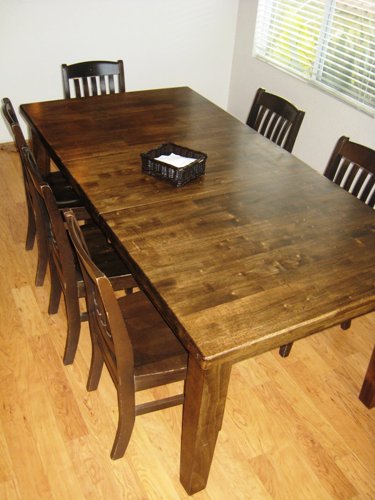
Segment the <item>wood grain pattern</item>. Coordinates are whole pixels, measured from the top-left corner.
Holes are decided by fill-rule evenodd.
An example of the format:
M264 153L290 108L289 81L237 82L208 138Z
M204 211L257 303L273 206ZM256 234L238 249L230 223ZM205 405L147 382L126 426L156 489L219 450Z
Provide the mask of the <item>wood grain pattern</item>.
M185 466L182 474L184 487L191 493L206 482L212 454L205 451L208 429L201 433L200 424L210 415L221 421L221 406L214 403L220 400L221 388L218 378L207 376L220 368L307 336L374 310L375 274L373 259L375 247L374 212L286 152L268 141L190 89L178 88L129 93L77 101L61 101L24 105L22 111L33 131L37 149L42 146L62 170L69 176L93 215L116 246L136 278L199 366L200 378L209 377L212 408L207 408L203 398L189 398L189 411L184 412L181 456ZM179 189L141 174L139 154L163 143L170 141L208 154L205 176ZM195 460L187 460L190 447L195 450ZM193 476L199 467L201 476L199 481ZM198 418L191 416L201 412Z
M0 292L0 313L2 324L0 337L0 498L7 500L53 498L83 500L119 499L188 498L179 480L179 450L181 434L181 407L138 417L130 445L124 458L116 462L109 460L108 446L117 427L116 393L108 373L104 372L99 390L88 394L85 387L90 359L89 332L85 324L74 364L66 368L62 363L66 326L64 307L53 317L47 315L49 293L48 276L44 287L36 289L33 282L37 250L26 252L24 248L27 221L21 170L17 154L0 149L0 232L8 237L0 240L2 286ZM359 392L374 344L375 317L372 313L354 321L350 331L342 332L339 326L297 342L290 358L281 359L276 350L233 365L222 429L219 435L206 489L193 497L201 500L215 500L252 498L263 500L293 498L340 500L344 498L369 499L375 497L375 415L354 396ZM65 392L51 391L48 372L64 381ZM170 394L145 390L141 401ZM48 355L39 353L39 334L47 347ZM65 399L75 402L76 409L71 418ZM79 433L77 411L84 423ZM76 437L65 431L75 428Z
M211 370L200 370L192 355L189 360L187 381L185 385L185 398L183 418L184 424L182 431L182 446L185 450L185 454L181 454L181 469L180 473L181 481L187 491L192 494L202 490L206 485L219 431L221 430L231 369L231 364L216 365ZM199 406L195 403L199 399Z
M65 169L95 212L100 215L126 259L130 259L135 274L144 279L158 305L201 362L224 356L236 358L238 348L246 355L256 354L348 319L372 311L375 297L375 272L371 263L375 248L375 219L373 211L347 196L320 175L280 148L275 146L196 93L186 88L175 88L98 97L85 101L57 101L40 105L23 105L22 110L30 124L38 129L41 141L61 168ZM169 140L208 153L206 176L180 189L141 174L139 153Z

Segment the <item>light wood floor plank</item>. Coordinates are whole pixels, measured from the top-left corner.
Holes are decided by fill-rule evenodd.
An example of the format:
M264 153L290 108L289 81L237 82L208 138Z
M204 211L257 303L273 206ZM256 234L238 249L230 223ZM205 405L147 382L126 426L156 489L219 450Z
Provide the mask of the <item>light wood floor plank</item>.
M181 427L181 407L137 417L134 432L125 457L114 462L109 457L117 421L116 393L108 373L104 372L97 391L89 393L85 389L91 354L88 326L84 324L74 365L64 367L62 360L66 331L66 320L63 301L57 314L48 317L49 275L43 287L34 288L37 248L27 253L24 247L26 232L26 213L20 165L14 149L0 147L0 273L2 280L0 291L0 498L5 500L34 499L114 500L183 499L188 498L179 481L179 462ZM353 320L351 329L345 332L337 327L295 343L289 358L283 359L275 351L241 362L233 367L222 431L219 436L207 488L193 497L199 500L282 499L333 500L375 498L375 410L369 410L357 399L375 340L375 313ZM170 393L168 388L159 388L137 395L141 401Z
M19 382L12 375L1 380L3 405L0 410L0 414L6 439L8 449L21 498L54 498L49 481L48 477L44 468L41 455L38 449L35 434L35 427L39 424L32 420L28 410L29 398L23 398L17 388Z

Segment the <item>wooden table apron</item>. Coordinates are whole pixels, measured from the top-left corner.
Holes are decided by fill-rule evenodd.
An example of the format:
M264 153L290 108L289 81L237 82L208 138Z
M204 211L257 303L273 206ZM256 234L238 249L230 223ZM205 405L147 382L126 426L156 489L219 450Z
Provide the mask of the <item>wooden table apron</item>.
M136 278L189 352L189 361L183 417L181 457L181 482L190 495L205 487L218 433L221 427L231 367L234 362L256 355L374 310L375 273L373 263L375 245L374 214L372 210L291 155L254 132L224 111L188 88L176 88L22 105L21 110L31 129L34 149L44 170L48 169L50 156L81 193L89 209L127 262ZM173 142L208 154L205 176L181 188L142 174L139 154L167 142Z

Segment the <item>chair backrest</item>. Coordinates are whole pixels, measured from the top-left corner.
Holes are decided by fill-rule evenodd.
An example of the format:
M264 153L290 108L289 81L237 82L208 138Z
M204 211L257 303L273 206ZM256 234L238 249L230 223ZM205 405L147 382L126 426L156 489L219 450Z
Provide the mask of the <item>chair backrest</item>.
M305 114L304 111L298 110L294 105L283 98L267 92L262 88L259 88L256 94L246 122L249 126L281 147L291 153Z
M24 183L25 190L27 198L29 196L28 189L27 181L25 173L24 159L22 153L23 148L27 147L27 144L18 120L13 106L9 98L6 97L2 99L2 113L10 131L17 149L20 155L21 160Z
M35 237L35 227L40 225L40 221L36 221L35 210L31 197L29 182L26 173L25 158L23 154L23 150L28 148L27 144L12 104L9 98L4 97L2 101L2 113L10 131L14 142L20 156L21 161L23 181L28 212L28 230L26 240L26 249L30 250L33 246Z
M27 176L36 217L48 241L49 250L50 256L53 260L63 293L72 297L77 297L77 287L74 254L65 227L63 219L50 186L41 176L32 153L28 148L23 148L24 163Z
M2 99L2 113L8 125L16 146L19 152L21 152L22 148L27 145L26 141L23 134L18 120L13 106L9 98L6 97Z
M78 258L85 283L87 307L89 315L90 330L95 336L100 348L105 363L116 386L121 376L121 383L126 386L130 404L135 405L134 366L134 361L132 344L116 297L109 279L97 268L90 256L77 220L72 210L66 210L64 214L69 234Z
M348 137L342 136L338 141L328 162L324 175L329 179L365 203L374 208L375 202L375 151L365 146L350 141Z
M125 86L124 65L122 59L114 62L110 61L93 61L81 62L69 65L63 64L62 67L63 89L65 98L84 97L125 92Z

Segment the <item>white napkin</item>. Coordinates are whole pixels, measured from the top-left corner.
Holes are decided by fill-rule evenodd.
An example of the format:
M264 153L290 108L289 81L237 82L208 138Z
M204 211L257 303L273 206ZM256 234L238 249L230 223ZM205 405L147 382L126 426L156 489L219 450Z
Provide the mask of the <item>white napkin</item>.
M168 155L162 155L153 159L161 161L167 163L176 167L180 168L184 167L197 160L194 158L189 158L178 155L173 153L172 153Z

